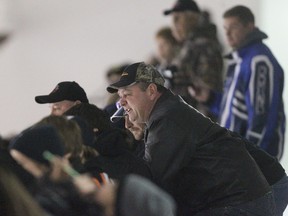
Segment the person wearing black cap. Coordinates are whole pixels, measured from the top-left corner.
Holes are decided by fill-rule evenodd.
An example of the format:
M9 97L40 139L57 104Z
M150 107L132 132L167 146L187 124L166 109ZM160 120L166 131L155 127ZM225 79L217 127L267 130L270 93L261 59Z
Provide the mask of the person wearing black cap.
M173 16L173 34L176 39L181 43L185 42L190 36L190 35L196 28L198 24L200 17L200 10L198 6L195 1L191 0L178 0L172 8L164 11L164 15L168 15L172 14Z
M43 95L37 96L35 97L35 101L40 104L44 104L49 103L51 104L51 115L61 115L67 110L73 106L80 103L89 103L89 101L86 94L84 90L77 82L73 81L65 81L58 83L56 86L49 95Z
M202 37L218 41L217 36L217 32L216 25L210 22L209 12L205 11L201 11L196 2L192 0L177 0L173 7L163 12L164 15L173 15L173 24L172 28L174 37L177 39L179 43L184 43L188 40L195 39L199 37Z
M150 166L154 182L172 194L178 205L178 215L194 215L198 216L211 215L217 216L228 215L255 215L270 216L274 215L275 204L269 185L258 166L247 151L243 140L233 136L230 131L213 122L183 101L183 99L164 87L164 79L154 67L143 62L139 62L126 67L119 81L107 87L107 91L111 93L118 93L122 105L131 122L146 123L145 138L145 158Z
M216 96L221 95L222 88L223 70L222 47L218 39L216 25L210 22L210 17L208 11L201 11L196 2L192 0L177 0L172 8L164 11L164 15L171 15L173 19L172 31L174 36L181 45L181 48L178 57L177 71L174 75L173 80L174 86L171 90L175 93L181 95L185 101L196 108L202 113L214 120L216 120L218 116L218 110L220 106L220 99ZM188 71L187 69L183 70L182 59L191 50L193 50L189 54L189 59L190 65Z

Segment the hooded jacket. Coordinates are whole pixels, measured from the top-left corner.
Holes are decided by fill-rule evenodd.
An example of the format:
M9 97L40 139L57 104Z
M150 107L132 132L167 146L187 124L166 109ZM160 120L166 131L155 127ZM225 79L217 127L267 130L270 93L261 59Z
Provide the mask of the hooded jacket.
M238 133L259 146L270 154L280 159L283 154L283 150L285 130L285 116L282 96L284 81L284 74L282 69L278 62L269 49L262 41L268 36L257 28L249 34L241 46L236 50L225 57L228 59L228 67L224 87L224 93L221 104L220 115L219 121L221 125L229 129Z

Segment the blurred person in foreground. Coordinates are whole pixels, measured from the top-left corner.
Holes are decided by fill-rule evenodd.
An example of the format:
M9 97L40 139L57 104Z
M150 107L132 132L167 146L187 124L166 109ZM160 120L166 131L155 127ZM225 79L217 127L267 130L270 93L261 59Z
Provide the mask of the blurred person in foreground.
M13 169L11 169L11 165L1 157L0 162L0 177L1 175L0 182L0 215L7 216L43 216L48 215L36 202L31 196L19 180L15 174Z
M119 180L116 180L108 183L99 188L96 187L91 177L84 175L79 175L73 178L73 183L80 193L81 197L86 199L100 206L103 210L102 216L152 216L157 216L161 215L170 216L175 216L176 210L176 204L172 197L164 191L148 180L138 175L130 174ZM63 167L63 162L57 158L52 161L53 164L57 164L59 167Z
M95 204L79 196L79 192L77 191L68 175L63 176L60 171L60 167L54 167L44 156L44 152L48 151L53 154L64 160L65 150L63 142L55 128L51 126L34 126L25 130L12 140L9 146L11 156L26 170L34 176L37 182L34 186L33 196L43 209L52 215L58 216L70 216L91 215L95 216L100 215L100 208Z

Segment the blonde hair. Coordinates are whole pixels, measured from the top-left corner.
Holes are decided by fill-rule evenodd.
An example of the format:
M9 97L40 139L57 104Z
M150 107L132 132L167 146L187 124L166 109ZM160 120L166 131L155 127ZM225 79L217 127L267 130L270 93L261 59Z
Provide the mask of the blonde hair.
M56 129L60 136L64 144L66 154L70 154L69 160L78 159L76 158L80 159L81 163L84 163L88 157L98 156L98 152L94 149L90 147L83 144L82 133L80 128L76 122L72 120L68 120L66 116L55 116L51 115L46 117L45 117L36 124L38 125L49 124L56 128Z
M163 27L159 29L156 34L156 38L162 38L166 40L171 44L173 45L177 45L178 43L174 36L173 37L172 31L170 27Z

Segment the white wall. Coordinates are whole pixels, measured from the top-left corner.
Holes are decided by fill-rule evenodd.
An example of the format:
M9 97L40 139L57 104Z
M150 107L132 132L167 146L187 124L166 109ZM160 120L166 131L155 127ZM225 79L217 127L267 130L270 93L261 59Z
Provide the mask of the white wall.
M285 74L285 80L286 85L284 85L284 98L287 122L288 120L288 89L287 85L288 79L287 75L288 69L288 53L287 49L288 47L287 43L288 35L288 26L287 19L282 16L286 15L288 6L288 2L284 0L278 0L273 2L268 0L264 0L261 9L261 15L260 24L261 26L269 36L267 43L280 63L284 70ZM284 167L288 170L288 145L287 147L288 139L288 132L286 132L286 136L285 138L286 142L286 146L283 159L281 162ZM285 130L288 131L287 125Z
M11 36L7 43L0 46L0 131L1 135L7 136L11 133L16 133L48 114L49 110L48 106L36 104L33 99L36 95L49 93L58 82L65 80L75 80L85 89L91 102L101 107L105 104L106 93L105 71L112 65L128 60L133 61L141 61L147 58L154 48L154 34L161 26L170 24L171 18L162 16L163 10L171 7L175 0L106 0L0 0L0 33L11 31ZM219 0L215 1L207 0L198 0L200 7L209 10L218 27L220 37L223 38L222 23L222 15L225 10L236 4L245 4L254 11L260 27L270 36L268 43L286 71L288 59L287 50L288 27L285 16L288 5L287 0ZM288 169L288 149L287 146L282 164ZM287 98L288 90L285 86L285 99ZM286 100L286 114L288 105Z
M11 36L7 43L0 46L0 90L1 110L0 134L6 136L12 133L16 133L48 114L49 110L48 106L35 103L34 99L36 95L49 93L58 82L65 80L74 80L84 87L91 101L102 108L106 100L105 83L104 73L111 65L127 61L141 61L146 59L152 52L155 46L154 39L154 33L164 25L169 25L172 17L163 17L162 11L172 6L175 0L123 0L119 1L85 0L0 0L0 33L4 31L11 31ZM268 43L287 72L287 53L286 49L287 31L285 20L281 20L288 3L284 0L277 0L277 4L268 0L220 0L216 1L204 0L198 0L200 7L209 10L218 27L220 37L223 38L222 21L222 15L225 10L238 3L251 7L259 21L259 25L271 38ZM284 166L288 167L288 149L283 160ZM287 88L285 94L287 96Z
M287 50L288 46L286 43L288 36L288 25L286 17L287 17L286 12L287 14L288 2L285 0L279 0L273 1L267 0L263 0L262 4L260 8L261 13L260 16L259 24L264 31L268 34L269 38L267 41L267 43L280 63L284 70L285 74L285 83L288 82L287 78L288 64L288 54ZM281 163L287 171L288 169L288 145L287 147L288 139L288 132L286 132L285 140L286 140L286 144L283 158L281 161ZM286 118L288 118L288 89L287 84L284 87L284 98L286 114ZM283 215L288 216L288 210L287 208ZM286 125L286 131L288 130Z
M126 60L141 61L147 56L154 44L153 33L160 26L169 23L169 19L163 16L161 12L166 4L170 6L173 1L159 1L148 0L137 1L131 0L111 1L89 0L6 0L2 0L1 4L7 7L7 25L12 29L10 40L0 48L0 71L1 75L0 84L1 92L0 96L1 104L1 113L0 134L4 135L21 130L30 124L38 120L49 112L48 106L36 104L33 97L40 94L48 94L58 82L65 80L76 80L86 91L89 97L96 105L101 106L105 103L106 85L104 77L105 72L109 66Z
M0 31L11 30L11 36L8 42L0 47L0 88L1 112L0 134L5 135L21 130L50 112L48 106L36 104L33 97L40 94L48 94L58 82L65 80L75 80L84 87L91 101L101 107L105 102L105 82L104 75L109 66L126 60L139 61L146 59L154 48L154 34L161 26L170 24L171 18L162 16L162 11L172 6L175 0L140 0L136 1L132 0L111 1L91 0L82 1L78 0L0 0ZM207 5L211 12L215 10L215 18L220 21L222 10L236 2L229 0L211 3L207 0L199 2L202 9ZM244 2L251 5L250 0Z

